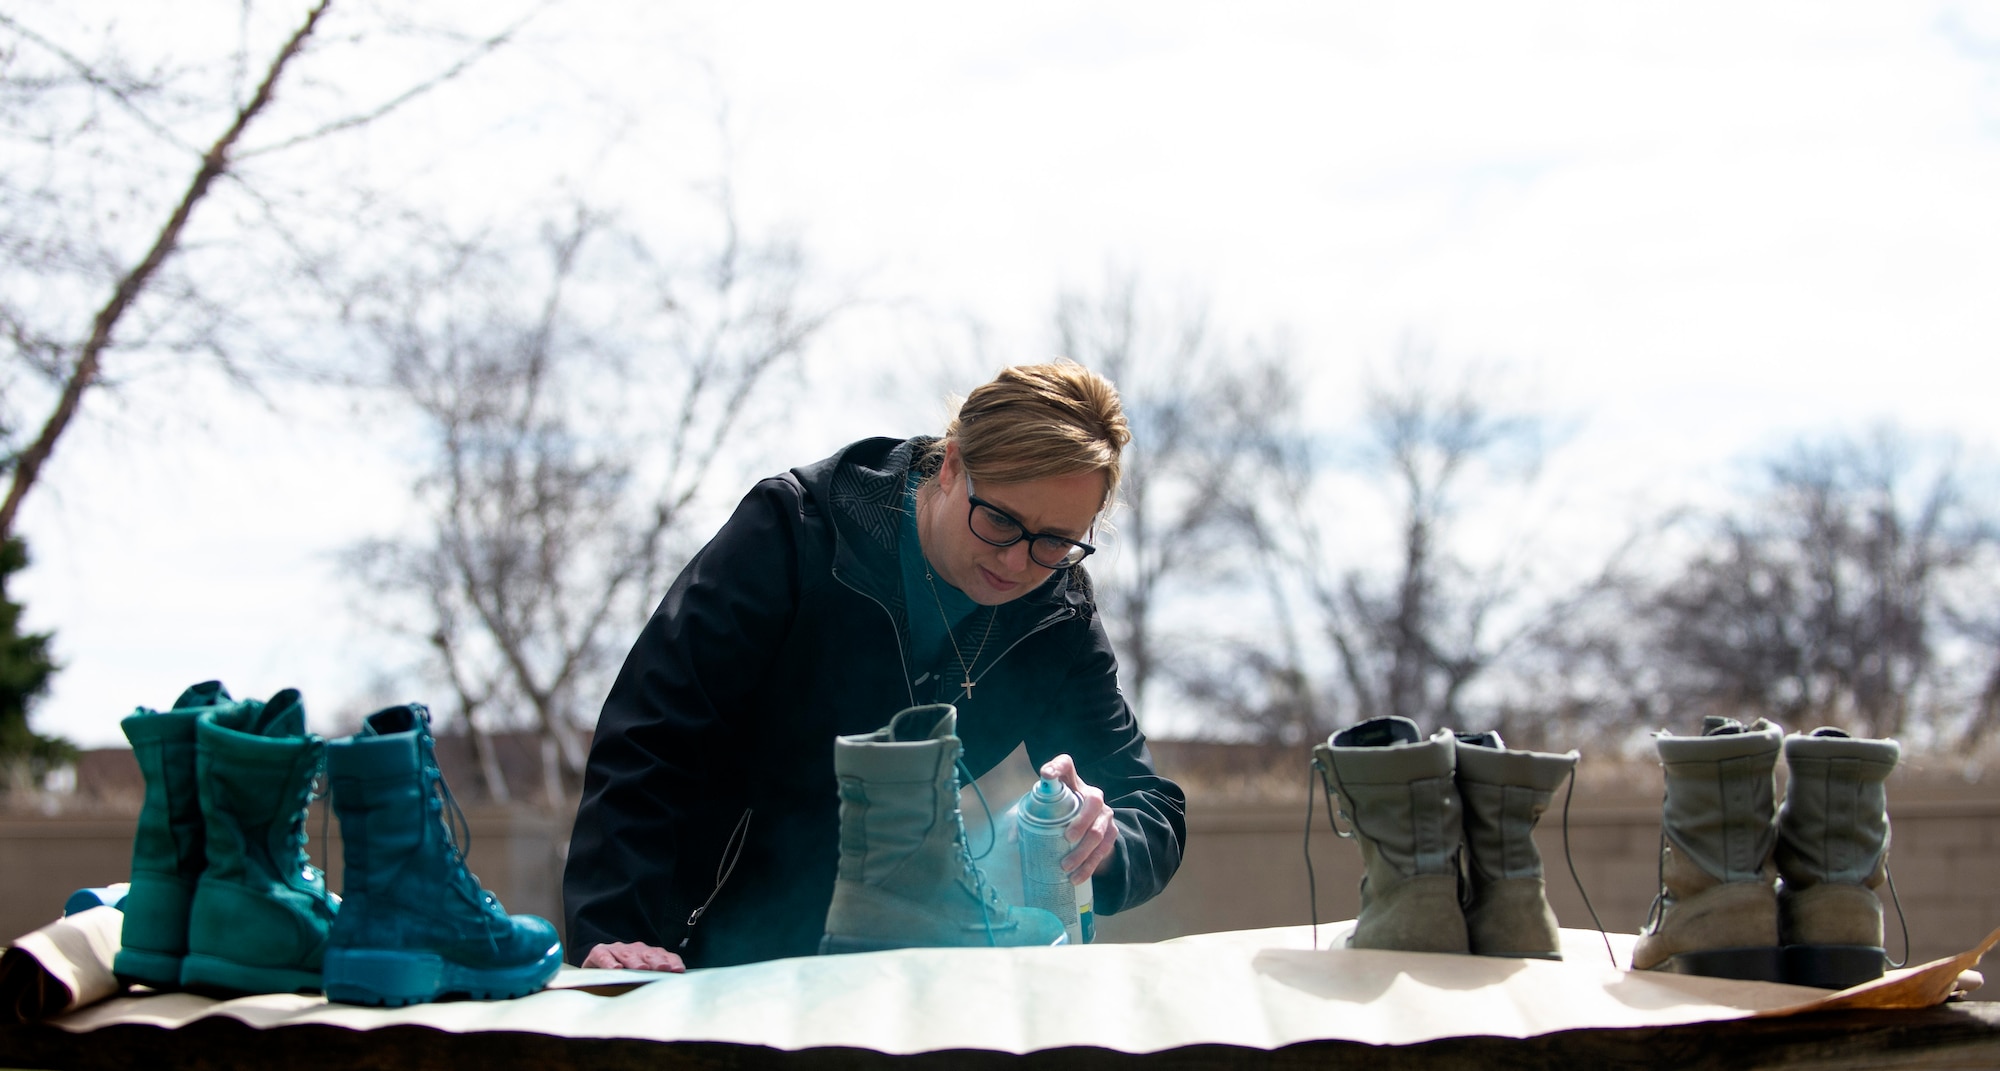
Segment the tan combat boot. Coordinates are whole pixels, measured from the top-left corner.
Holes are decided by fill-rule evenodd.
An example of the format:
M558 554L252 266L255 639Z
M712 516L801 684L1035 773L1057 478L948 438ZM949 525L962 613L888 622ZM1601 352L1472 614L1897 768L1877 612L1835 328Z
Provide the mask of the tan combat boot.
M1062 921L1046 910L1009 905L994 889L968 851L959 803L957 764L962 744L955 734L955 707L938 704L905 709L877 732L835 738L834 756L840 796L839 866L821 945L822 954L920 947L1052 945L1067 941Z
M1633 953L1632 967L1747 980L1782 981L1773 854L1777 837L1774 770L1781 743L1781 730L1761 719L1747 728L1733 719L1709 717L1699 737L1655 736L1666 783L1660 889L1653 918L1640 936Z
M1480 955L1562 959L1558 923L1547 901L1542 861L1532 835L1555 790L1571 775L1579 756L1574 750L1562 755L1505 749L1497 732L1457 735L1455 780L1463 804L1469 897L1464 912L1471 952Z
M1883 946L1883 910L1876 891L1886 880L1890 832L1884 783L1900 757L1900 748L1895 740L1853 739L1839 729L1821 728L1808 735L1787 735L1783 749L1790 776L1778 821L1779 924L1786 982L1825 988L1846 988L1882 976L1887 961Z
M1469 949L1466 923L1459 904L1461 804L1454 778L1455 738L1447 731L1423 740L1414 722L1395 716L1371 719L1336 733L1315 749L1315 764L1340 808L1362 853L1361 907L1350 947L1465 954Z

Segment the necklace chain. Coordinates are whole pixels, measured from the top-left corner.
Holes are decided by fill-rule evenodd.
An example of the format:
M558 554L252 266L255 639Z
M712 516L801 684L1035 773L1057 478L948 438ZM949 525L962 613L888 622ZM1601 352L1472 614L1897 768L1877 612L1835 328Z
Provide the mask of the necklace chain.
M947 638L951 645L961 670L961 700L969 700L976 685L972 670L977 664L992 633L992 618L998 607L989 607L989 620L978 647L970 663L965 660L962 649L957 642L951 621L945 611L935 584L934 571L926 560L925 576ZM917 491L920 495L926 488L921 484ZM920 522L923 516L919 513Z
M967 663L956 640L950 620L943 607L941 599L936 589L933 573L927 564L925 575L947 637L961 668L962 678L961 686L962 690L961 699L970 699L976 682L972 674L972 668L977 665L992 631L991 615L998 609L989 607L989 622L982 634L981 642L971 662Z

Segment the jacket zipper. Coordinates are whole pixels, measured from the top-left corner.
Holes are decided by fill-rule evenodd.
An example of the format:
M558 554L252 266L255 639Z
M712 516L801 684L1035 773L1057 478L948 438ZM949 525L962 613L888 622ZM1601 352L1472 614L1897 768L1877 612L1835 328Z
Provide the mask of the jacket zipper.
M975 684L981 681L1013 650L1028 639L1058 623L1068 620L1076 616L1077 612L1074 608L1063 608L1045 618L1032 628L1018 637L997 655L986 669L972 679Z
M915 706L914 686L909 679L907 659L903 652L903 638L893 614L881 600L851 583L842 575L836 566L829 569L832 576L844 586L874 603L890 621L892 630L897 639L897 649L910 705ZM1078 612L1072 607L1065 607L1048 616L1018 637L997 655L973 680L975 684L981 681L1013 650L1028 639L1054 625L1075 617Z
M914 694L914 686L909 679L907 660L903 647L904 639L893 614L881 600L851 583L841 574L837 566L832 566L829 571L835 579L850 590L868 599L880 608L891 624L892 633L897 639L896 647L903 672L901 676L905 683L910 706L917 706Z
M725 844L718 868L714 885L707 899L691 913L686 921L687 930L677 948L684 953L688 949L695 929L730 877L747 841L747 832L754 810L746 807Z

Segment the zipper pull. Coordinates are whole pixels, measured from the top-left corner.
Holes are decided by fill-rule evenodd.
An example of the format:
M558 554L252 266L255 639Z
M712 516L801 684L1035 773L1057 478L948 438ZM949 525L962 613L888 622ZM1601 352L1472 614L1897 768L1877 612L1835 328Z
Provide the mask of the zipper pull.
M692 931L699 921L706 909L707 904L696 907L688 918L686 923L689 932L684 936L677 946L677 950L684 951L688 948L692 935Z

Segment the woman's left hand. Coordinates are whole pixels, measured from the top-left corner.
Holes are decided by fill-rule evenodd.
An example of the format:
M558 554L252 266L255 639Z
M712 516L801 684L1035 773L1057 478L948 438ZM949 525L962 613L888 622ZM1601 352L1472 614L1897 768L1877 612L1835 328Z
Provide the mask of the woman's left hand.
M1044 764L1039 771L1042 777L1058 780L1078 795L1083 805L1064 833L1076 846L1062 861L1062 866L1073 884L1079 884L1091 877L1110 856L1115 846L1118 832L1111 808L1106 804L1102 790L1085 783L1077 772L1073 758L1063 753Z

